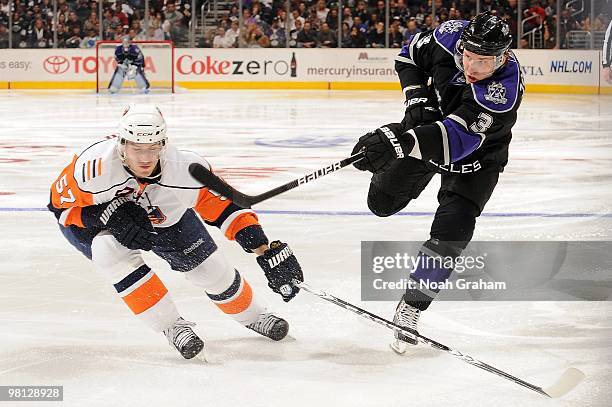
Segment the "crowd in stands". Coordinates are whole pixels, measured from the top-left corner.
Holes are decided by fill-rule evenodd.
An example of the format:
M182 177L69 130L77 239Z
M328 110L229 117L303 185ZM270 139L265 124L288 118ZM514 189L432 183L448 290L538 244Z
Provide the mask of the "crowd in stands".
M104 1L101 15L98 1L85 0L57 0L57 48L92 48L98 40L120 40L125 34L136 40L186 40L188 33L188 25L191 18L191 6L189 1L164 4L161 0L150 0L149 5L148 29L144 29L145 0L126 0ZM53 0L12 0L12 48L54 48L54 32L55 28ZM0 0L0 48L7 48L9 40L9 0ZM100 27L102 27L102 37L100 37Z
M285 0L242 0L242 27L239 23L239 4L235 2L228 13L219 12L220 18L215 27L209 27L196 42L196 46L220 48L240 47L259 48L277 47L330 48L341 46L345 48L385 48L388 39L389 47L398 48L409 42L419 32L434 28L448 20L470 18L476 14L476 0L435 0L435 19L431 14L431 0L390 0L390 22L388 31L385 24L385 0L344 0L339 10L337 0L291 0L289 15ZM82 0L57 0L57 47L76 48L92 48L98 40L117 40L126 35L137 40L172 40L178 43L187 40L192 13L190 0L149 0L148 28L145 29L145 0L104 0L102 16L99 16L99 5L96 1ZM54 47L53 0L12 0L12 48L43 48ZM555 32L557 23L556 0L523 0L523 19L528 19L524 28L525 33L538 28L543 36L542 48L557 48ZM596 10L597 16L592 23L587 12L573 17L573 10L566 8L564 0L560 19L561 49L565 47L565 33L574 30L587 30L604 31L609 20L602 10ZM517 22L518 13L517 0L480 0L481 11L490 10L508 21L515 39L518 31ZM0 48L8 48L8 30L9 0L0 0ZM520 45L526 49L531 44L524 38ZM341 36L338 36L339 13L341 13ZM195 8L199 10L203 0L198 0ZM100 39L100 23L103 27Z

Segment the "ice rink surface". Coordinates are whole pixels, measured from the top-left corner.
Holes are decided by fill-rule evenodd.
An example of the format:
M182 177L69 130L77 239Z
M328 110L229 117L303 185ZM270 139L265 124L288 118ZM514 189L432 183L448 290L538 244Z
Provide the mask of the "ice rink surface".
M134 319L109 283L60 235L54 216L45 211L51 183L79 148L113 132L123 107L131 101L151 100L159 104L168 122L170 143L202 153L227 180L247 193L259 193L348 155L356 139L366 131L403 117L401 92L249 91L204 91L170 95L99 97L87 92L0 92L0 385L64 385L64 406L347 406L610 406L612 375L612 303L576 301L536 302L437 302L421 317L421 333L538 385L548 385L569 365L582 369L588 378L563 399L550 400L422 345L403 358L387 349L393 333L303 292L287 305L268 289L254 258L215 230L211 232L230 259L291 325L291 338L276 344L243 328L219 312L198 289L153 256L145 256L164 281L184 317L197 323L196 330L205 340L208 363L182 360L163 335L153 333ZM514 132L509 165L477 226L474 240L612 240L612 97L528 94L523 103ZM395 302L360 302L360 241L365 240L427 240L439 180L435 178L423 194L399 215L384 220L369 214L365 201L369 176L348 168L255 207L269 237L289 241L301 262L307 282L391 319Z

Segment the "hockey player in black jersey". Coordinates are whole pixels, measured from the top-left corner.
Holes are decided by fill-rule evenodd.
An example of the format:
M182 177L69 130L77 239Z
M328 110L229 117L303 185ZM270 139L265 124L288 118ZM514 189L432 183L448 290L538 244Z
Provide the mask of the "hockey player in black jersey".
M145 66L145 59L143 53L137 45L133 44L129 36L125 36L122 40L122 44L116 47L115 52L115 59L117 66L109 83L108 89L111 94L117 93L121 88L125 79L130 80L134 80L142 93L149 93L150 84L146 77L144 70Z
M436 173L441 173L441 187L438 193L438 206L430 232L430 239L425 242L418 254L421 261L410 277L420 288L419 282L445 282L454 271L426 258L457 258L472 238L476 221L490 197L508 160L508 148L524 88L518 60L510 50L511 36L508 24L487 11L469 21L449 20L435 29L417 34L408 46L404 46L396 59L395 65L405 97L405 116L401 123L387 124L361 137L353 150L353 155L365 148L366 158L354 164L357 169L373 173L367 199L370 210L379 217L392 216L418 196ZM394 322L416 330L420 313L428 308L438 291L408 288L397 307ZM402 354L409 344L417 344L416 340L397 333L393 349Z

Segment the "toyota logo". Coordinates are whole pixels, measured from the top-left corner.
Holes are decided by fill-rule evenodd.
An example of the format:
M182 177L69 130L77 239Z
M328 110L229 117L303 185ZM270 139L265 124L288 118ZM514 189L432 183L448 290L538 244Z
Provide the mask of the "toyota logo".
M69 63L68 59L62 56L50 56L43 62L43 67L48 73L53 74L61 74L65 72L69 69Z

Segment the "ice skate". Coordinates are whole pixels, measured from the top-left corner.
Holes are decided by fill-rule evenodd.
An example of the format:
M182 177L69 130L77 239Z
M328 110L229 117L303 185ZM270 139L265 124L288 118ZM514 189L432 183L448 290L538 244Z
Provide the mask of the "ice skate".
M420 314L420 310L408 305L402 297L397 307L393 320L395 324L417 331L417 325ZM395 353L403 355L410 346L414 346L418 344L418 339L405 335L402 332L394 331L395 341L389 345Z
M172 326L163 331L168 340L169 344L174 346L181 354L186 359L191 359L200 353L204 346L203 341L195 334L191 328L195 323L187 321L180 317L179 317Z

